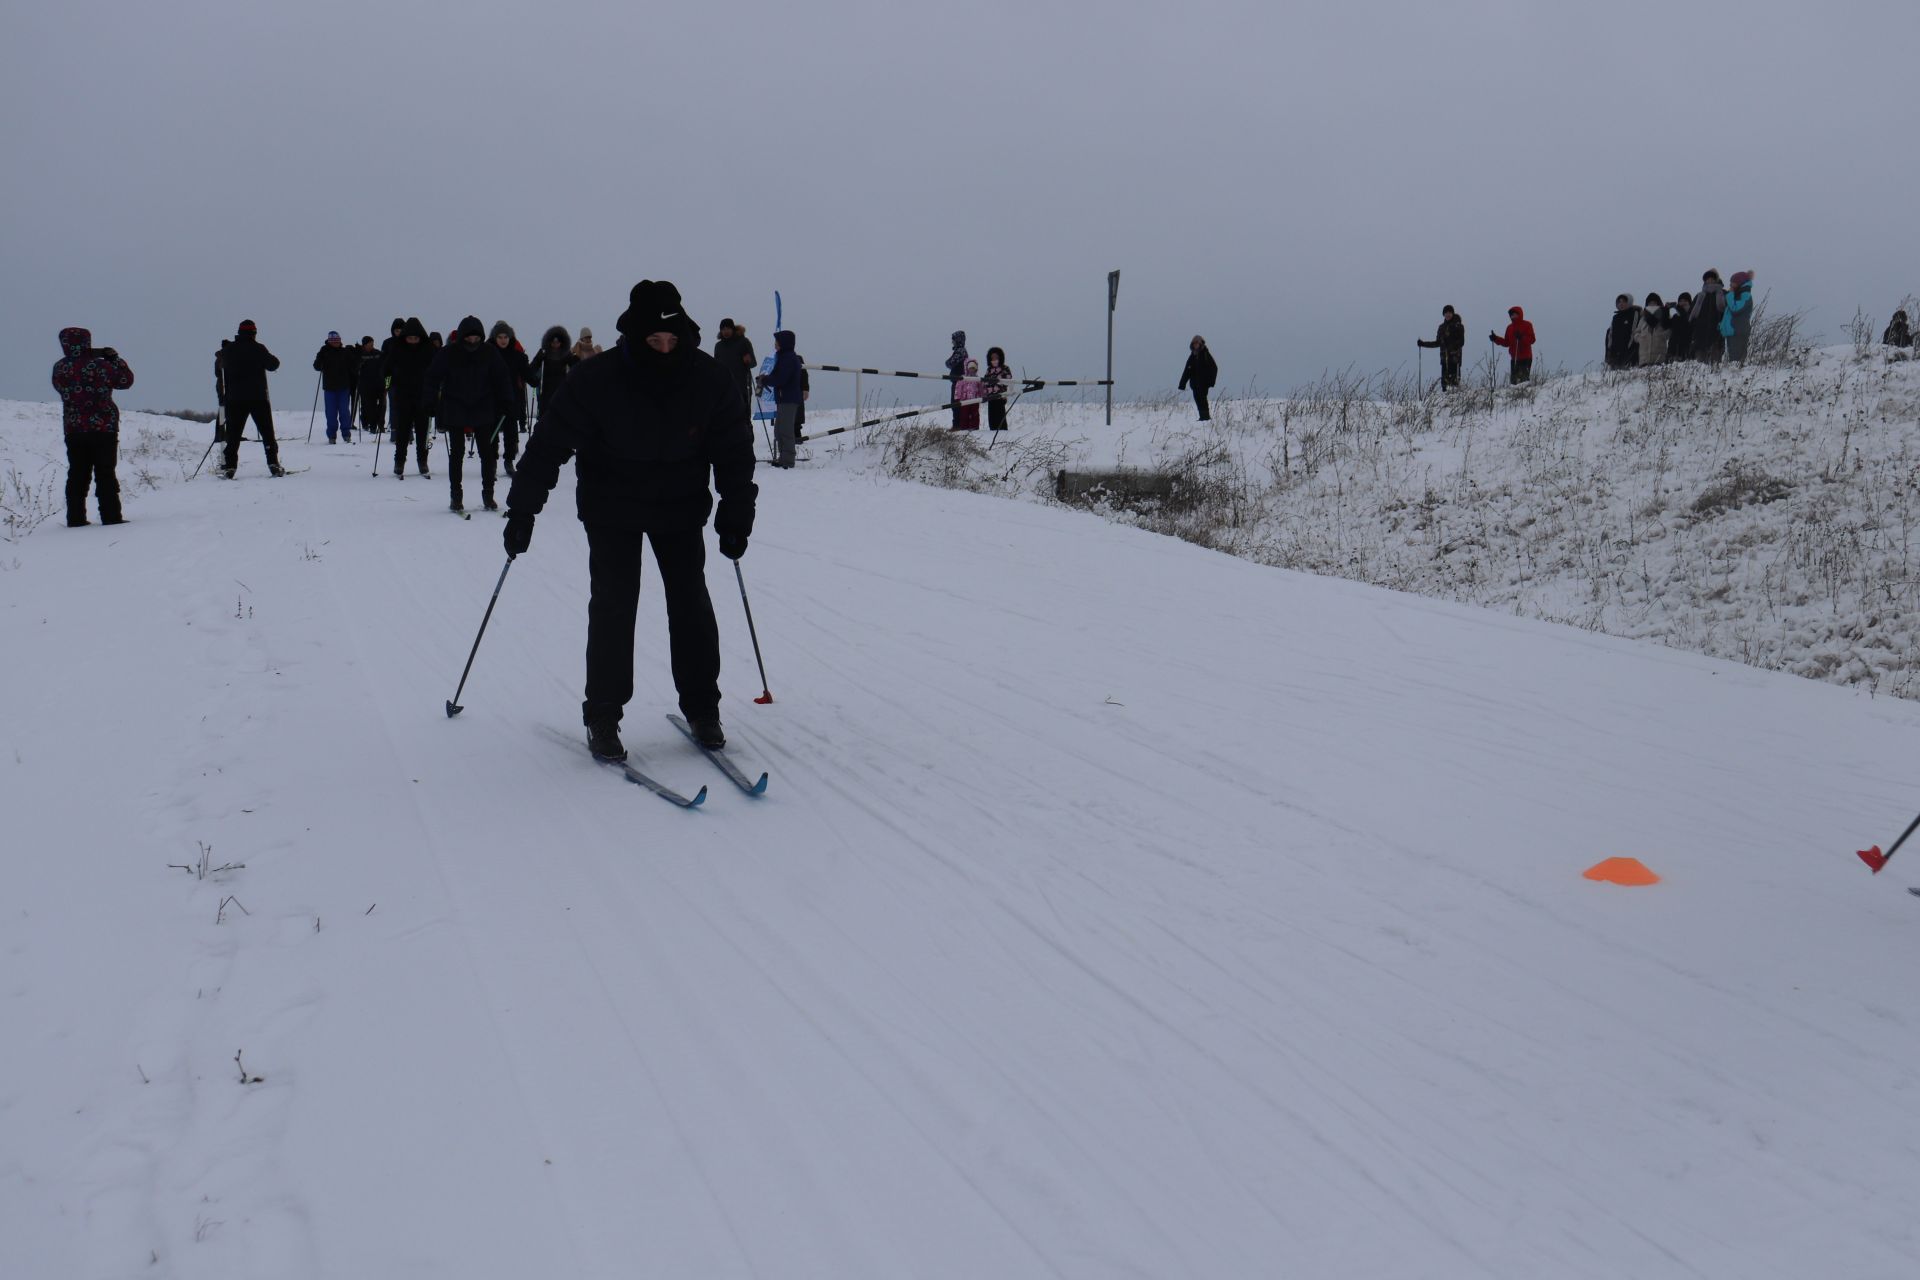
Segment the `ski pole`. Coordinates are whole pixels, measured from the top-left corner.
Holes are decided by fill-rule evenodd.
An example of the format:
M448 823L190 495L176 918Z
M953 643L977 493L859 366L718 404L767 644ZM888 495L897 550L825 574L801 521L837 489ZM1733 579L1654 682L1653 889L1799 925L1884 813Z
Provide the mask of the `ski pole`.
M763 685L763 694L753 700L758 704L770 704L774 700L768 686L756 630L753 621L739 561L735 559L736 578L738 582L744 609Z
M311 438L319 401L323 375L316 374L316 388L312 407L310 414L309 430L307 434L307 443L311 444Z
M221 442L223 434L223 423L224 405L219 405L216 410L214 437L203 457L189 478L190 481L196 479L215 446Z
M1858 856L1869 866L1873 874L1877 875L1885 864L1920 825L1920 816L1917 816L1887 852L1882 855L1877 844L1868 850L1857 851Z
M448 718L452 718L465 709L457 702L471 669L481 639L487 626L507 574L515 557L509 555L494 589L455 694L445 705L445 711Z

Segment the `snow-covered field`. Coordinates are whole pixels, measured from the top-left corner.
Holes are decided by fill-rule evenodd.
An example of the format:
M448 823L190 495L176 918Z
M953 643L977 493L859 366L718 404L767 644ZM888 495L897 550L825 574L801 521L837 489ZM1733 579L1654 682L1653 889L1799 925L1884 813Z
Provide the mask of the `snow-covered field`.
M207 428L129 415L128 452L145 427L154 487L130 483L125 528L43 526L0 547L0 783L9 891L0 918L0 1274L9 1277L1422 1277L1913 1276L1920 1268L1911 1192L1920 1164L1920 1014L1910 976L1920 913L1899 859L1871 878L1852 850L1896 834L1915 806L1920 707L1662 647L1262 565L1066 510L889 480L879 443L819 452L803 470L763 473L760 523L744 565L777 702L753 706L759 683L730 570L713 557L730 737L774 782L761 801L739 795L659 717L672 706L658 593L648 582L627 744L668 781L715 786L703 811L681 812L627 784L575 747L587 567L582 533L558 500L508 577L456 720L442 714L503 559L497 518L451 519L443 482L371 477L365 448L286 446L301 475L274 482L248 445L239 482L184 482ZM59 452L53 407L0 404L0 475ZM1415 434L1445 500L1469 441L1436 428ZM1642 858L1665 882L1627 890L1579 874L1608 855ZM1757 409L1736 438L1772 439ZM1391 440L1382 468L1419 465Z
M1920 419L1920 362L1888 362L1885 348L1815 352L1787 365L1715 370L1688 364L1645 373L1575 375L1490 399L1482 392L1422 403L1380 399L1380 382L1339 373L1291 401L1217 399L1214 423L1202 427L1184 397L1155 406L1119 406L1109 429L1096 406L1027 402L1015 410L1016 437L992 449L922 447L898 467L903 430L884 431L893 451L867 444L868 464L983 492L1050 498L1055 468L1127 465L1171 471L1189 480L1189 509L1122 516L1269 564L1343 577L1664 644L1886 694L1920 697L1920 461L1913 436ZM1410 397L1411 377L1385 388Z

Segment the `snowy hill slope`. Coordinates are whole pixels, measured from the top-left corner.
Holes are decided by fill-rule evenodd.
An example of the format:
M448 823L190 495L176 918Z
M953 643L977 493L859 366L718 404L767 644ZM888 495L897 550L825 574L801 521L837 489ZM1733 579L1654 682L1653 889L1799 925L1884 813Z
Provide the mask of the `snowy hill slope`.
M1920 697L1920 469L1911 433L1920 413L1920 361L1888 361L1885 348L1842 348L1801 355L1782 365L1711 369L1697 365L1569 376L1489 396L1483 387L1420 402L1414 380L1335 374L1285 400L1217 399L1211 424L1196 424L1185 401L1119 407L1108 429L1097 406L1027 401L1015 410L1013 438L983 452L979 439L902 451L903 430L840 448L871 466L977 491L1050 498L1055 468L1136 464L1180 476L1186 501L1167 509L1118 513L1122 518L1280 567L1330 574L1708 654L1896 696Z
M441 714L502 561L496 518L449 518L443 483L370 477L364 449L287 448L309 473L273 482L250 445L240 479L143 489L123 529L47 527L1 551L0 809L8 821L0 1087L0 1274L11 1276L1473 1276L1912 1275L1920 1259L1908 1198L1920 1150L1920 1014L1908 980L1920 905L1851 856L1908 816L1920 708L1664 649L1253 564L1073 513L820 468L763 475L761 524L744 564L778 702L765 708L726 562L709 564L725 644L728 729L741 756L774 772L764 800L737 794L658 717L672 705L657 587L647 582L628 744L668 781L715 786L703 812L675 811L573 748L584 634L585 541L560 500L509 575L457 721ZM4 406L8 455L53 445L50 411ZM1604 856L1639 856L1666 881L1632 890L1580 878Z

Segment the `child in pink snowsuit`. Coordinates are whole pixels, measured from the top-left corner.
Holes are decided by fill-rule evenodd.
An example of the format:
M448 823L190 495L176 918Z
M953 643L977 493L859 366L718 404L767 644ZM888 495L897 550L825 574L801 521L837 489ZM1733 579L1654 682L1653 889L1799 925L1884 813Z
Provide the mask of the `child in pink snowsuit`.
M980 421L980 406L977 402L985 395L985 387L978 375L978 361L969 358L965 365L965 376L956 383L955 401L975 401L975 403L957 405L953 430L978 430Z

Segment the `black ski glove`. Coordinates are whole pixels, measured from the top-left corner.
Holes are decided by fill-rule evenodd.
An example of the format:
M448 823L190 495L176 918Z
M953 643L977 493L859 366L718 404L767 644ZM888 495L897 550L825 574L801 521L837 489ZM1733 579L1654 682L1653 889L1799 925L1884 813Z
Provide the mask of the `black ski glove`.
M744 535L732 534L724 534L719 537L719 550L724 557L734 561L740 560L746 552L748 545L748 537Z
M533 515L508 512L503 534L504 549L511 559L529 550L535 519Z

